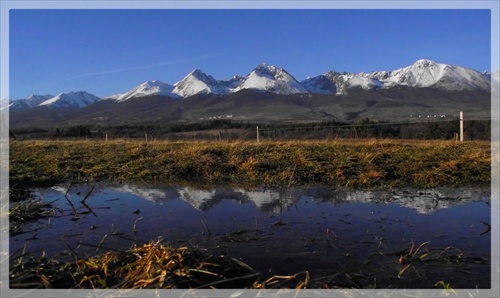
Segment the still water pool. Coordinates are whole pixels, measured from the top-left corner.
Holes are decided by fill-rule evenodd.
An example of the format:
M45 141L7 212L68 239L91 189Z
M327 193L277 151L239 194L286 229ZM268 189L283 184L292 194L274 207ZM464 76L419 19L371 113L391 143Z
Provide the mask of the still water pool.
M71 261L75 252L80 257L90 257L108 250L123 250L159 239L164 243L175 246L193 246L205 249L210 254L231 256L266 274L290 275L307 269L315 283L360 288L432 288L439 281L452 284L454 288L490 288L490 189L455 188L380 190L343 190L326 187L276 188L232 188L160 187L129 185L89 184L62 184L51 188L34 190L34 195L56 206L57 215L26 224L17 233L11 234L9 245L12 262L21 255L41 255Z

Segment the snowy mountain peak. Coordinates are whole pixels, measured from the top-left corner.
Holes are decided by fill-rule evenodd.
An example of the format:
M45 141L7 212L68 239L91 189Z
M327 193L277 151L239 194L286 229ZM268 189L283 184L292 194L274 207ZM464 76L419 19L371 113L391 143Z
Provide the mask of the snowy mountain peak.
M490 82L488 77L477 71L468 68L439 63L426 59L420 59L411 65L394 71L386 78L383 81L385 87L391 87L395 85L406 85L410 87L435 87L448 90L476 90L489 91L490 87Z
M25 98L11 101L9 108L11 110L22 110L32 108L37 106L43 102L55 96L51 95L37 95L33 94Z
M261 63L256 67L255 66L254 71L259 71L263 73L275 74L280 68L277 67L273 65L269 65L266 63Z
M490 85L488 77L476 71L461 67L438 63L432 60L426 59L421 59L414 62L412 65L392 71L377 71L369 73L341 73L330 71L322 75L304 80L302 83L311 92L333 94L347 94L349 89L354 88L361 88L367 90L382 88L391 88L395 86L406 86L419 88L430 87L439 88L449 90L464 90L462 89L488 91Z
M242 81L241 85L234 89L235 92L245 89L249 89L265 91L281 94L286 94L305 93L309 91L292 76L282 68L262 63L255 68Z
M198 69L194 69L187 77L192 76L197 79L205 83L210 84L215 86L219 84L218 83L212 76L206 74L202 71Z
M169 85L158 80L154 80L150 81L147 81L135 88L142 89L145 91L151 90L159 88L167 88L170 86L171 88L171 85Z
M324 75L324 76L332 78L341 74L336 72L336 71L331 70L329 71L322 75Z
M162 87L166 87L171 86L158 80L153 80L151 81L147 81L140 85L141 87L148 88Z
M499 70L494 73L486 72L482 73L468 68L439 63L429 59L418 59L413 64L392 71L388 70L356 73L337 72L332 70L317 76L311 77L299 82L283 68L261 62L245 77L236 75L226 80L217 80L198 69L193 70L181 80L173 85L166 84L158 80L147 81L143 83L124 94L117 94L103 98L103 99L121 102L129 99L155 95L165 96L173 98L184 98L199 94L211 94L222 95L234 93L243 90L263 91L279 94L290 94L313 93L340 95L345 95L352 89L360 88L367 90L382 88L387 89L399 86L414 88L437 88L450 91L470 90L475 91L490 92L491 86L491 80L499 81ZM27 98L12 101L8 109L13 110L29 109L36 106L65 107L83 107L96 101L97 97L83 91L78 92L62 93L56 96L48 95L32 95Z
M212 93L217 94L224 93L224 88L219 87L219 82L211 76L206 74L199 69L195 69L186 76L180 81L174 84L174 88L173 93L178 95L182 97L187 97L192 96L198 94L208 94Z
M191 75L198 77L201 76L206 76L206 74L202 71L201 70L196 68L197 69L192 70L188 75L188 76Z
M261 63L252 71L261 76L266 76L272 79L277 80L289 81L298 82L295 78L282 68L274 66L275 65L269 65L265 63Z
M40 101L40 100L44 101L55 96L51 95L48 95L50 94L44 95L38 95L32 94L26 98L27 100L37 102L35 101Z
M443 75L443 71L446 65L436 63L430 60L425 59L418 60L411 65L394 71L392 75L388 80L390 82L394 82L399 84L417 87L427 87L432 85L436 83Z
M438 62L437 64L435 61L427 59L419 59L413 63L413 66L421 68L431 67L435 67L438 66Z
M154 95L160 95L164 96L177 97L177 95L172 94L174 87L171 85L165 83L158 80L153 80L151 81L147 81L134 88L126 93L112 96L108 98L113 99L118 102L122 102L132 98L142 97Z
M42 102L38 106L44 106L62 108L79 108L84 107L93 103L99 99L98 97L85 91L79 91L77 92L61 93L56 96Z
M305 80L300 83L305 86L308 91L313 93L328 94L337 94L337 87L336 83L334 79L336 77L336 73L332 71L327 72L327 73L313 77L309 77Z

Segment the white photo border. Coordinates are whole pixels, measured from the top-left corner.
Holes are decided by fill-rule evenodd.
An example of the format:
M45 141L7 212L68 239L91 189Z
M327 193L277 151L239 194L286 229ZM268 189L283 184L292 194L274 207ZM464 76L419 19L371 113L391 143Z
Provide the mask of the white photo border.
M400 297L404 296L415 297L440 297L449 294L455 297L500 297L500 266L499 241L498 233L500 226L500 195L500 124L500 82L492 80L491 115L491 211L491 289L455 289L453 293L440 290L419 289L397 290L390 289L370 290L366 289L354 290L315 290L311 289L293 290L246 290L242 289L216 290L81 290L74 289L56 290L49 289L37 290L25 290L9 289L8 269L9 259L8 199L9 193L8 177L9 139L9 115L7 106L9 102L9 14L12 9L486 9L491 11L491 71L500 69L499 41L500 35L500 5L498 1L328 1L206 1L69 1L65 0L57 1L29 1L1 0L0 5L0 32L1 36L0 51L0 162L0 221L0 287L1 297L176 297L381 297Z

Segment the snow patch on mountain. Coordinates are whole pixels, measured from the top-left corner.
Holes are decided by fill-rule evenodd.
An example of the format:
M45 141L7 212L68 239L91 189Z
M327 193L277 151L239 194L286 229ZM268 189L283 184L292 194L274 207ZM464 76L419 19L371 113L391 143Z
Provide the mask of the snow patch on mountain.
M39 106L44 106L62 108L79 108L84 107L93 103L99 99L98 97L92 94L88 93L84 91L77 92L61 93L60 94L45 101L39 104Z
M365 90L370 90L376 88L381 88L383 85L380 81L372 78L368 78L360 76L355 75L347 80L346 83L347 87L350 88L357 87L361 88Z
M101 98L100 100L111 100L115 101L119 98L125 94L121 93L118 93L116 94L115 94Z

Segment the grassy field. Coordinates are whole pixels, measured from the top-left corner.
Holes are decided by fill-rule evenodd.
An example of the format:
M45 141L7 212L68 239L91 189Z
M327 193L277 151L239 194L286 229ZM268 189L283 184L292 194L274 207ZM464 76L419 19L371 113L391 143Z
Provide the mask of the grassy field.
M207 142L195 141L185 142L116 140L107 142L101 141L11 141L10 146L10 187L18 190L38 186L46 186L65 181L129 181L172 184L194 183L208 187L227 185L283 186L320 184L335 187L367 188L372 187L394 188L398 187L485 186L490 185L491 151L489 142L477 142L381 140L288 141L284 142ZM353 286L340 280L327 281L324 276L309 277L309 271L302 271L292 275L261 274L246 264L230 256L214 256L200 249L189 247L172 247L155 241L126 250L119 250L79 259L69 247L76 260L70 262L44 257L11 259L9 272L11 288L97 288L112 289L177 288L250 288L254 289L275 288L341 288ZM9 210L10 227L57 213L49 204L37 201L21 201ZM401 265L416 256L419 250L426 254L423 242L414 252L412 245L408 253L398 255ZM439 280L433 287L449 289L450 285ZM398 281L410 265L405 263L398 275ZM21 191L17 196L21 199L25 194Z
M139 181L163 183L197 183L208 186L238 184L266 186L323 184L335 187L390 187L411 186L418 187L490 185L491 154L490 143L481 141L458 142L450 141L360 140L306 141L224 142L185 141L181 142L157 141L149 142L139 141L115 140L110 142L98 141L11 141L10 146L10 179L11 187L21 186L46 185L69 180L120 181Z

